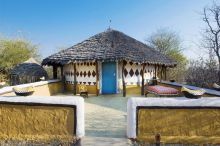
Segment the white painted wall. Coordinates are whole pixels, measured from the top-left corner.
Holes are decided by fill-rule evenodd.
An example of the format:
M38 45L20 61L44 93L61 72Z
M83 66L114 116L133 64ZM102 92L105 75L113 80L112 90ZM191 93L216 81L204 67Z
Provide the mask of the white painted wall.
M142 81L142 77L140 73L142 71L143 67L143 65L141 64L131 63L133 64L127 63L125 66L125 68L127 71L128 72L126 76L125 77L125 81L126 85L141 85ZM145 82L146 84L147 80L149 80L153 78L154 76L155 71L155 67L152 65L147 65L145 68L144 75ZM122 85L122 63L119 63L118 70L119 70L118 72L119 76L118 77L118 81L121 87ZM132 71L130 70L133 70L133 74L132 76ZM134 73L137 72L137 75Z
M96 81L96 70L95 63L93 62L89 63L82 63L76 64L76 73L77 75L76 80L78 84L95 85ZM67 83L74 84L74 66L71 62L71 64L65 65L64 68L64 72L65 78Z

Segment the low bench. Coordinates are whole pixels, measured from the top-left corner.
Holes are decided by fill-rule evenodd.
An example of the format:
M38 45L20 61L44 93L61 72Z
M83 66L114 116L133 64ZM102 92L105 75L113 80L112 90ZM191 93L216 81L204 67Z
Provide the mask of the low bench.
M162 96L177 96L179 94L177 89L169 87L162 86L158 85L153 85L155 86L145 86L145 95L146 97L148 93L151 93L161 97Z
M167 143L190 144L220 144L220 98L213 98L189 99L181 97L177 98L129 98L127 105L127 134L128 138L134 139L148 143L156 143L156 136L160 141L160 143Z
M66 142L72 142L83 137L85 133L84 126L84 99L81 97L62 97L58 96L54 97L48 96L40 96L18 97L13 96L11 97L0 97L0 140L16 140L20 141L27 140L41 141L46 142L54 140L58 140Z

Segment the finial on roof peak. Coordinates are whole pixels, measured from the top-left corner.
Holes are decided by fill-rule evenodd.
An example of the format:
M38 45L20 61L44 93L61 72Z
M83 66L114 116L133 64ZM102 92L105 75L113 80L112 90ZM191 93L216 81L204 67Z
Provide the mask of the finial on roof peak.
M112 31L112 29L110 28L108 28L107 31Z

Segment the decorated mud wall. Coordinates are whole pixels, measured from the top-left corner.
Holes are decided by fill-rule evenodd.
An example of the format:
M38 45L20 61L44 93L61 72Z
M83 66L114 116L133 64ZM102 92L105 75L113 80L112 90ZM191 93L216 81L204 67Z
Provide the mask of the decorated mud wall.
M56 140L72 142L75 136L75 118L76 107L46 105L30 104L27 103L23 105L19 104L4 104L0 103L0 139L3 140L11 139L12 140L24 140L49 141Z
M76 79L77 85L78 85L82 84L87 85L88 91L88 92L92 94L96 94L96 69L95 62L87 62L83 63L77 63L76 66ZM74 64L69 64L64 66L64 73L65 77L66 89L69 91L73 91L74 79ZM78 92L78 86L77 88L77 94Z
M96 85L96 71L95 62L86 62L84 63L77 63L76 66L76 80L77 84L94 85ZM74 84L74 66L73 64L69 64L64 66L64 73L66 81L66 83L70 84Z
M144 79L144 81L146 85L146 81L151 79L153 78L155 73L155 69L153 65L146 65L145 68L144 72L143 71L143 65L137 63L127 62L126 61L124 73L126 88L126 94L131 95L141 95L141 90L142 78L142 74L144 73ZM122 86L122 63L119 63L118 66L118 84L120 88L120 92L122 92L123 87Z
M129 62L127 62L125 66L124 74L125 78L125 81L126 85L137 85L141 86L142 80L142 74L144 73L144 76L145 82L153 77L155 73L155 69L153 65L148 65L146 66L144 72L143 70L143 65L135 63Z
M144 73L145 82L153 77L155 73L155 69L153 65L148 65L146 66L144 72L143 70L143 66L140 64L129 62L127 62L125 66L124 74L127 91L127 94L140 94L141 91L142 75ZM96 92L96 69L95 62L86 62L82 63L77 63L76 66L76 79L77 85L82 84L83 84L87 85L89 93L91 93L95 94ZM65 65L64 68L64 72L66 83L66 87L68 91L73 91L74 79L74 64L70 63L72 64ZM117 89L117 93L120 93L122 89L122 63L118 62L116 62L117 70L117 83L116 87ZM100 61L98 65L99 76L100 82L99 81L100 92L102 88L102 71L101 73L102 64Z

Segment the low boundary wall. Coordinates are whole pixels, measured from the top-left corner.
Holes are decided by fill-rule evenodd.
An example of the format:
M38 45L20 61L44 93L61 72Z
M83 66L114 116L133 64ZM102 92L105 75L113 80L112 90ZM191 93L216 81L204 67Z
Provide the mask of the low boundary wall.
M49 80L47 81L43 81L31 83L18 85L15 87L24 87L33 86L35 91L32 96L50 96L55 94L60 93L63 91L63 83L59 80ZM0 90L0 96L15 96L15 92L14 94L13 87L15 86L7 86L9 87L5 87L1 89Z
M42 97L32 96L30 97L0 97L0 140L23 140L44 141L49 142L55 140L63 141L68 142L72 142L76 139L83 137L85 133L84 126L84 99L80 97L61 97L57 96L56 98L52 97Z
M130 98L127 105L128 117L127 121L128 123L127 135L129 139L130 138L135 139L139 141L143 141L147 143L156 143L155 135L160 133L160 142L163 143L193 144L220 144L220 99L216 98L186 99L188 98L177 97L179 98L146 98L148 99L140 98Z

